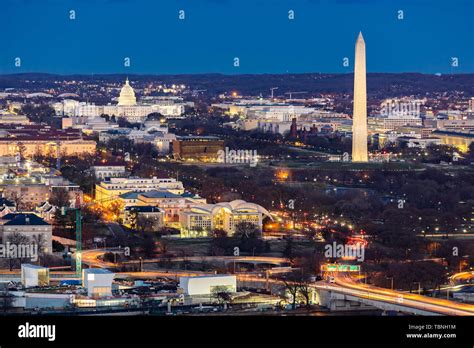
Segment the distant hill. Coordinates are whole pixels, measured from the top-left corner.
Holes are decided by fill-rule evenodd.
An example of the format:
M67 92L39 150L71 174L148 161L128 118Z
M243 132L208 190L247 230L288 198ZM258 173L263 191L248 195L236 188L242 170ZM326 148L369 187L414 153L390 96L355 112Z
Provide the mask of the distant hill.
M333 74L315 73L293 74L265 74L253 75L249 74L239 75L205 74L165 75L136 75L132 74L88 75L58 75L42 73L24 73L20 74L12 74L0 75L0 89L9 88L24 88L29 87L42 88L59 87L52 82L60 80L68 81L73 80L94 81L98 83L105 82L123 82L126 76L137 84L153 81L168 84L186 84L195 89L205 89L210 93L220 93L235 90L242 94L257 95L261 93L267 96L271 87L280 87L276 92L277 96L290 91L306 91L310 94L325 93L352 93L353 83L353 74ZM458 91L470 96L474 96L474 74L466 74L438 75L414 73L368 73L367 78L368 93L372 97L377 97L405 95L422 95L426 94ZM34 85L30 81L35 81Z

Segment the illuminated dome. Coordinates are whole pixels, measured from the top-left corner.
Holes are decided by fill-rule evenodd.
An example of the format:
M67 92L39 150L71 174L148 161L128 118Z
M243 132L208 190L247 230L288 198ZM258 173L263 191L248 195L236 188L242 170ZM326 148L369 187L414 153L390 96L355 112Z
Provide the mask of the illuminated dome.
M121 106L132 106L137 104L136 102L136 98L135 93L133 89L129 84L129 82L128 78L127 78L124 86L122 87L118 101L118 105Z

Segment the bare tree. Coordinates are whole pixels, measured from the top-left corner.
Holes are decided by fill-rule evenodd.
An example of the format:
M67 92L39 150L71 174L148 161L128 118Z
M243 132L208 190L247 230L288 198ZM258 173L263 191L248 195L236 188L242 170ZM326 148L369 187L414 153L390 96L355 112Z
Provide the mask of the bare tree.
M0 307L1 307L3 312L7 312L9 308L11 308L13 304L14 300L14 296L9 292L7 288L4 289L4 290L0 292Z
M36 234L32 236L32 240L33 244L37 246L38 260L38 265L40 262L40 257L44 254L44 250L46 247L46 238L43 233L42 235L40 232L40 234Z
M15 191L10 191L9 195L8 193L8 198L12 201L13 201L15 205L17 210L22 210L23 206L23 197Z
M136 230L141 233L148 232L153 232L155 223L155 219L151 218L153 217L148 217L141 214L138 214L136 224Z
M30 242L29 238L24 235L17 232L15 232L7 236L6 240L10 245L11 246L16 246L18 250L18 246L23 245L31 243ZM8 259L9 263L10 271L14 268L15 261L20 260L20 266L22 262L23 264L23 259L22 255L14 255L16 256L9 255Z
M25 145L21 142L19 142L18 145L19 157L20 155L21 160L24 160L26 155L27 150Z
M299 288L299 284L293 280L292 281L291 277L287 277L290 279L283 279L283 283L284 283L286 289L292 297L292 309L296 309L297 296L298 294Z
M69 198L69 192L64 188L58 188L54 189L49 200L49 203L56 206L60 208L63 207L69 207L70 203Z
M158 248L160 253L163 255L167 254L168 250L168 242L164 240L160 240L158 243Z
M229 291L228 287L224 286L217 286L212 289L211 293L211 297L217 300L219 304L230 303L232 300L231 292Z
M292 297L292 308L295 309L298 298L298 294L304 298L307 309L310 305L311 289L310 285L311 283L309 275L302 270L295 271L288 274L283 278L283 282L285 285L285 287Z

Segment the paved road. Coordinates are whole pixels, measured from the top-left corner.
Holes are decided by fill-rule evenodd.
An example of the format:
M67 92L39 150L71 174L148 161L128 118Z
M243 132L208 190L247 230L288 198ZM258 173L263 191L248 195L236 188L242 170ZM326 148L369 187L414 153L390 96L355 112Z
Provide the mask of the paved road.
M350 275L342 273L335 274L335 283L330 284L322 282L313 283L312 286L317 289L329 290L344 294L351 295L356 297L398 305L445 315L474 315L474 305L460 303L443 299L435 298L414 294L410 294L363 284L354 280ZM157 276L163 277L176 276L174 277L197 275L206 273L187 271L176 271L131 272L127 272L124 274L146 276L152 277ZM97 257L105 252L104 250L88 250L83 252L83 262L96 267L113 267L115 264L98 260ZM267 279L251 274L242 274L237 277L242 281L266 282L283 285L282 281L275 279ZM255 256L250 256L246 257L242 256L235 259L247 262L262 262L269 263L286 260L282 258L271 258ZM216 260L230 260L226 257L207 257ZM202 260L202 257L195 257L196 261ZM193 259L188 256L187 260Z
M364 284L357 282L347 274L335 274L335 284L326 284L316 285L316 288L331 290L341 293L375 301L380 301L431 312L446 315L474 315L474 305L465 304L443 299L429 297L415 294L411 294L388 289L379 288L374 286Z
M287 259L283 258L275 257L249 256L191 256L187 257L174 257L167 259L163 258L159 258L143 260L143 263L155 263L160 261L181 262L187 261L192 262L217 262L230 263L235 262L261 264L283 265L289 263ZM117 266L113 263L104 261L97 258L109 251L119 251L119 249L115 248L113 249L99 249L83 250L82 255L82 262L90 266L102 268L112 267ZM140 260L134 260L123 263L132 263L139 264Z

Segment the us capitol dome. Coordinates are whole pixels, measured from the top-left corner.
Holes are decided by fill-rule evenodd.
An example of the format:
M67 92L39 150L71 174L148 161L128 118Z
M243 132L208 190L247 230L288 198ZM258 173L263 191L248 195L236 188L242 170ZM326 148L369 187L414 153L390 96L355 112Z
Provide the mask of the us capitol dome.
M125 84L122 88L118 100L118 106L134 106L137 104L136 99L135 93L132 87L130 86L128 78L127 77Z

